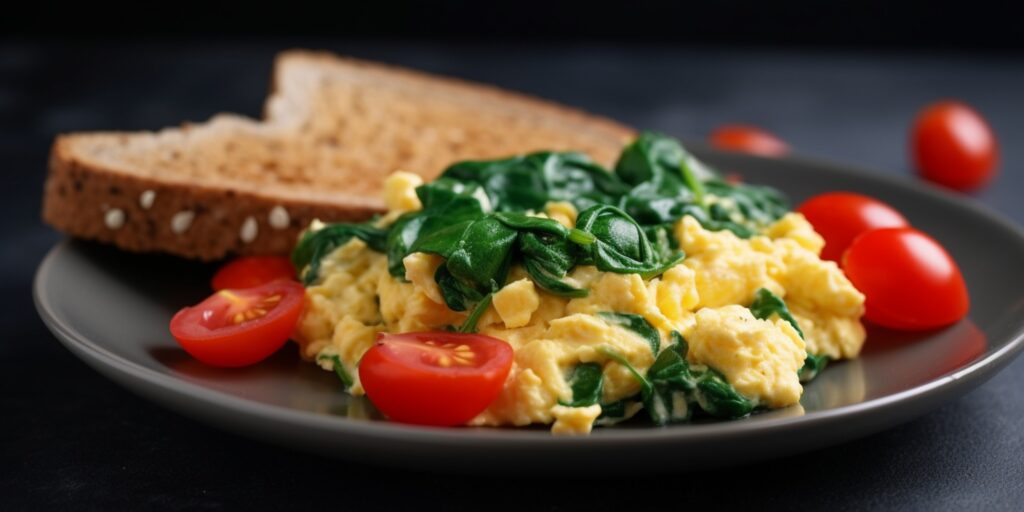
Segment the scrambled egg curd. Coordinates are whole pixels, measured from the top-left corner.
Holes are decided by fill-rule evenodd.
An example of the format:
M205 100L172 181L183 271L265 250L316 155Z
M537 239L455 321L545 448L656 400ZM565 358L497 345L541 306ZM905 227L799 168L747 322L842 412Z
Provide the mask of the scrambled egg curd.
M506 279L476 324L477 332L506 341L514 350L514 364L498 398L468 424L489 426L549 424L555 434L588 434L610 404L618 404L641 393L643 384L634 373L646 374L657 358L648 339L601 313L610 312L640 316L659 333L661 351L669 350L674 331L689 345L684 358L693 368L714 370L745 399L759 408L780 408L798 404L803 390L799 374L810 354L835 360L856 357L866 337L860 322L864 299L835 264L818 258L825 242L799 213L787 213L745 239L728 230L709 231L692 215L683 215L670 228L685 259L650 279L638 273L601 272L593 265L576 265L562 281L587 292L585 297L564 297L545 291L520 264L513 264ZM337 362L354 378L348 392L362 395L357 366L379 332L439 331L461 324L470 312L450 310L435 277L444 260L440 255L414 251L403 258L404 280L388 271L388 255L371 249L365 241L353 238L320 259L319 280L306 288L306 306L297 331L302 355L330 371ZM395 221L401 214L422 208L415 189L422 184L417 175L399 172L389 176L384 189L389 213L376 222L381 226ZM604 377L599 403L573 407L572 371L584 362L598 364ZM749 309L762 288L783 299L797 326L777 314L760 320ZM527 213L574 228L579 212L569 201L549 201L541 211ZM642 400L627 401L611 423L631 416L643 408Z

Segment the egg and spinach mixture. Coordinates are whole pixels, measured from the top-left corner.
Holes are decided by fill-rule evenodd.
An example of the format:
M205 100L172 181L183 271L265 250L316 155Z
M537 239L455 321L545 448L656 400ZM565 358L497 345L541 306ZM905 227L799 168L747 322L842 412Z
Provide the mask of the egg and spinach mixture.
M606 170L578 153L543 152L501 160L458 162L429 184L410 173L394 172L385 183L389 214L362 224L311 225L292 256L305 282L307 304L296 335L303 356L344 377L348 393L362 395L356 366L379 332L458 330L488 335L508 342L514 350L514 365L497 400L468 424L488 426L550 424L553 433L589 433L594 425L611 425L643 412L657 425L689 421L697 415L736 419L757 410L797 405L806 383L831 360L856 357L866 336L860 321L864 299L834 263L818 258L824 241L800 214L790 212L782 195L771 188L729 183L687 153L676 140L647 132L625 148L613 170Z

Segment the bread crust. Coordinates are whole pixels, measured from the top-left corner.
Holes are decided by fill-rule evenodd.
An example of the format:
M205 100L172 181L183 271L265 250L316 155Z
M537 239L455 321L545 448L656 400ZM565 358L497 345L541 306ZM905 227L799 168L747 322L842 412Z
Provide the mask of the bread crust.
M278 198L227 188L183 185L113 172L77 160L68 150L69 140L65 135L57 138L51 154L49 175L44 186L43 219L56 229L80 238L109 243L132 252L165 252L189 258L207 261L220 259L230 255L287 255L294 245L301 231L315 219L326 221L350 221L363 220L382 210L374 208ZM194 217L185 229L176 232L173 225L175 216L183 212L193 212ZM270 216L277 207L286 212L288 221L284 227L272 227ZM249 242L243 241L242 228L251 217L257 225L255 237ZM106 217L115 208L123 213L123 224L115 227L108 224ZM143 195L151 192L152 202L148 208L143 206Z
M125 250L140 252L163 252L200 260L214 260L233 255L285 255L292 249L301 231L315 219L326 221L360 221L384 210L381 199L354 196L332 200L328 197L299 197L293 194L274 193L273 188L261 189L233 187L229 184L198 184L156 177L149 173L134 174L98 162L75 145L91 137L133 137L137 133L73 133L57 137L52 147L44 193L42 217L49 225L72 236L113 244ZM337 57L327 53L292 50L277 55L270 93L266 101L263 125L289 125L303 122L302 112L312 110L311 100L287 89L286 82L296 65L329 68L337 66L356 67L379 75L382 80L406 80L413 84L470 92L485 101L506 105L528 116L560 119L568 125L585 125L596 141L606 141L610 151L616 151L635 133L627 127L577 110L492 87L369 62ZM384 180L385 172L364 179ZM182 125L183 132L204 125ZM276 103L290 102L286 107Z

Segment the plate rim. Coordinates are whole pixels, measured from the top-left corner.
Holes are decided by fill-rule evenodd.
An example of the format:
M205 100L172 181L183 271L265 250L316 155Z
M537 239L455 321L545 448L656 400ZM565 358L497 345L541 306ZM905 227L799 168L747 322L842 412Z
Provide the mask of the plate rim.
M250 417L385 441L426 442L467 446L494 444L598 447L626 442L630 445L711 440L719 441L797 429L814 429L839 421L864 418L906 403L918 404L943 392L958 395L990 378L1007 365L1024 349L1024 320L1020 321L1004 346L959 368L912 388L857 403L791 417L765 419L757 422L742 421L643 429L601 429L599 434L587 436L553 436L546 431L487 427L465 428L428 427L380 421L355 420L345 417L296 410L284 406L257 402L205 387L199 384L158 372L108 350L64 323L46 296L45 286L52 266L62 252L70 249L75 239L66 237L49 250L37 269L33 282L33 299L38 313L48 328L67 349L99 372L135 393L141 392L128 386L117 377L140 381L170 395ZM968 210L1014 235L1015 241L1024 249L1024 228L970 198L961 196L933 185L853 166L800 155L772 159L725 151L712 150L701 144L691 144L687 147L708 155L718 155L820 168L828 172L873 182L929 197ZM187 412L197 407L171 405L168 400L157 400L163 405L187 416L196 416ZM916 413L892 423L912 419Z

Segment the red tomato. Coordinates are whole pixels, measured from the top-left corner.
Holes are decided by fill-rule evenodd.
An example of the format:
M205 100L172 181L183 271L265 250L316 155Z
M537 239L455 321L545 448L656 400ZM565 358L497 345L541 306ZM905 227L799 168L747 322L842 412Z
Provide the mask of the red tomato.
M218 291L197 305L181 309L170 321L170 331L184 350L197 359L212 366L231 367L245 366L261 361L279 349L288 340L298 321L304 299L304 289L299 283L285 280L279 280L256 287L244 289L226 289Z
M507 342L484 335L443 332L421 332L400 334L379 334L376 345L367 351L359 364L360 381L370 399L378 409L392 420L415 424L449 426L464 424L481 412L497 398L511 369L514 351Z
M294 268L289 259L282 257L244 257L238 258L226 264L218 270L211 281L211 285L214 290L231 289L243 289L261 285L281 278L294 280L296 276Z
M875 324L896 329L919 330L941 327L958 321L968 313L969 299L965 282L956 263L938 242L921 232L909 227L874 229L856 238L843 256L843 268L853 285L866 295L866 318Z
M711 145L719 149L745 152L757 155L771 157L785 155L790 151L787 144L772 134L759 128L748 125L723 125L713 131L710 137Z
M852 241L863 232L877 228L910 226L905 218L897 211L887 204L864 195L847 192L829 192L812 197L798 207L797 211L802 213L826 242L821 255L823 259L839 262L843 253Z
M914 161L919 173L926 179L951 188L964 191L976 188L990 179L998 162L998 150L996 138L986 121L973 109L962 103L947 101L933 104L924 109L915 120L912 133L912 151Z

